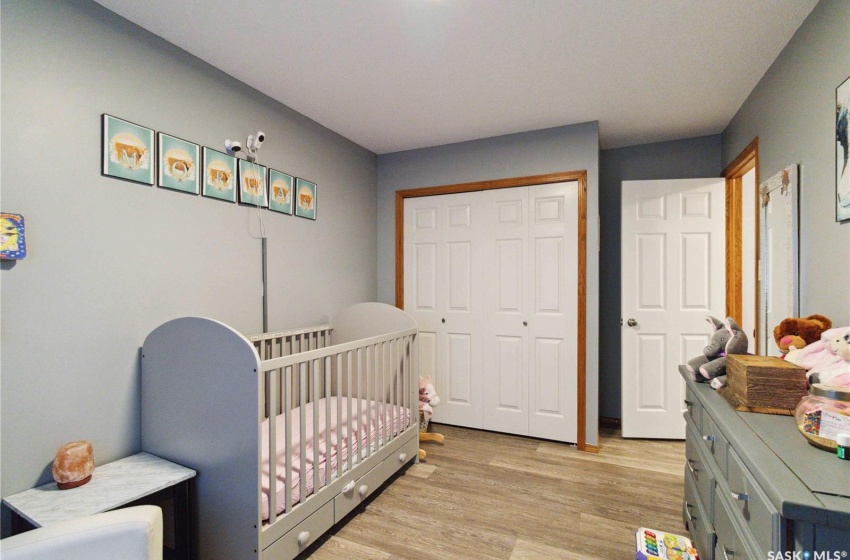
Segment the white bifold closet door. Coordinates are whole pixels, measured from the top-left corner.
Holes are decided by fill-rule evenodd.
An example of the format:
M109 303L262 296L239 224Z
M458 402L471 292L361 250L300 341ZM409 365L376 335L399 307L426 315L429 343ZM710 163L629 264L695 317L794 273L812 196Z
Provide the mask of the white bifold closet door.
M405 199L404 266L404 308L416 318L420 331L420 373L433 376L442 401L435 409L434 421L564 441L577 441L576 346L577 339L578 183L570 182L544 185Z

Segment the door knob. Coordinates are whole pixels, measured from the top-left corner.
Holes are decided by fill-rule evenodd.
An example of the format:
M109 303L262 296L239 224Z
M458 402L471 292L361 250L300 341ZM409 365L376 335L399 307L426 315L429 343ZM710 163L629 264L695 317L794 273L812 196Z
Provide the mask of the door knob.
M627 325L631 327L633 327L637 326L637 321L633 318L629 318L627 321Z

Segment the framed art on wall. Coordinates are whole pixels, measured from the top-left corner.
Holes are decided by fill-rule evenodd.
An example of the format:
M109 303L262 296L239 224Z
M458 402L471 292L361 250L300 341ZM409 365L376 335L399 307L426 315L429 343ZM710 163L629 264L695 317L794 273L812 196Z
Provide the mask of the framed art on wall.
M293 212L292 198L293 190L294 177L273 169L269 169L269 209L281 213L291 215Z
M299 177L296 182L295 197L296 195L296 202L295 215L314 220L316 219L317 189L316 184Z
M158 132L158 183L161 187L197 195L200 191L199 186L200 182L198 170L200 157L200 146L167 134Z
M208 147L203 147L203 182L202 195L208 197L229 202L236 202L236 182L237 174L235 157L212 149Z
M107 114L102 114L102 175L110 176L150 185L154 185L154 134L153 130Z
M266 187L266 168L258 164L242 159L238 159L239 203L252 206L267 207L268 205Z
M850 77L836 88L836 126L835 130L836 150L836 221L850 220L850 166L848 162L848 121L850 121Z

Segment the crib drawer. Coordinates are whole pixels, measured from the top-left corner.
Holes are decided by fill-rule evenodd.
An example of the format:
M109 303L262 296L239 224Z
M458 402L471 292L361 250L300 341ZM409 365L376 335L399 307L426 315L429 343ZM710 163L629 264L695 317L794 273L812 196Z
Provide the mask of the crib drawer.
M334 524L334 501L329 501L299 524L276 541L263 551L262 558L293 558L312 544Z
M338 522L354 509L376 490L390 477L418 453L418 439L413 439L385 459L363 476L347 485L334 499L335 507L335 520Z

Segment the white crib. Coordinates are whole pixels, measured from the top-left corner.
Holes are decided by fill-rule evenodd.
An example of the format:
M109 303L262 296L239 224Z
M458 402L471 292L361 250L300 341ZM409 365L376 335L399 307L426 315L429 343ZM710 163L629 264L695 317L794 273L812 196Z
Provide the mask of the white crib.
M418 415L417 332L415 320L402 310L380 303L363 303L340 312L329 325L247 337L218 321L194 317L180 318L161 325L148 336L142 350L142 450L196 469L194 510L194 545L201 560L293 558L365 499L400 468L418 456Z

